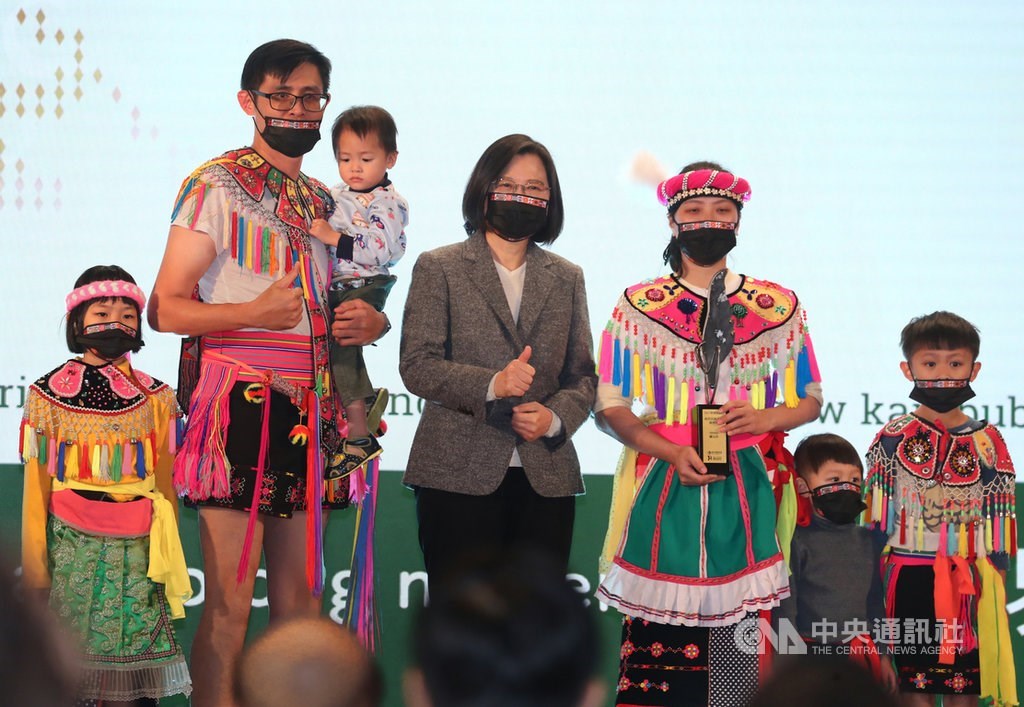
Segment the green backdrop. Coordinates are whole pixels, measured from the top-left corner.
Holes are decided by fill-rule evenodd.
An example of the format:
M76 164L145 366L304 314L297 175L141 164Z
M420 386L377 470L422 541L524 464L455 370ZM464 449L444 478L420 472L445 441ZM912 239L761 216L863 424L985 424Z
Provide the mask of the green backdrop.
M379 496L376 545L382 645L379 655L387 686L386 703L388 707L401 705L400 676L408 658L408 635L416 610L424 601L425 576L418 548L413 494L400 484L400 472L382 472ZM587 494L579 499L573 549L570 564L571 579L589 600L589 608L598 622L602 635L603 669L611 696L616 676L620 623L619 615L592 598L598 581L597 560L606 527L612 477L603 475L586 477ZM327 529L324 613L337 617L343 613L355 513L345 511L333 514ZM0 542L6 552L18 554L20 532L21 466L0 464ZM189 509L182 509L181 528L187 562L193 574L194 597L184 620L176 623L179 636L188 651L198 618L202 593L201 570L196 513ZM1008 601L1018 675L1024 663L1024 593L1017 585L1016 567L1011 567L1008 578ZM258 579L250 625L250 636L261 630L267 622L264 582ZM161 701L163 705L184 706L187 701L178 697ZM1021 500L1024 489L1019 483L1017 497Z

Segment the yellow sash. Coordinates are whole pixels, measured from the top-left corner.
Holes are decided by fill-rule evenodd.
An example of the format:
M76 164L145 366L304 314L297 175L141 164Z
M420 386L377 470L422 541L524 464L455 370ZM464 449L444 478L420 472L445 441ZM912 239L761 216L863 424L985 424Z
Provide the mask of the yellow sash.
M153 517L150 532L150 550L147 576L153 581L164 585L172 619L184 618L184 604L192 595L191 584L177 527L173 505L155 487L155 474L140 481L117 484L115 488L118 495L145 497L152 501ZM52 479L53 492L68 489L95 491L108 489L70 479L63 482Z

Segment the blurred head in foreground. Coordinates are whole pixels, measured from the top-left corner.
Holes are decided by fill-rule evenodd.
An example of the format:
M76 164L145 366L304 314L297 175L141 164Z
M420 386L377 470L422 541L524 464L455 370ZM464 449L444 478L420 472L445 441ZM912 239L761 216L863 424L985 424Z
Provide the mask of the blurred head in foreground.
M327 618L305 618L288 621L270 628L253 642L244 652L237 669L235 687L237 700L242 707L276 707L293 703L305 707L378 707L382 696L382 684L377 666L352 633Z
M407 704L413 707L588 707L600 705L605 691L597 679L597 640L595 627L580 595L566 582L565 577L540 557L522 555L488 560L469 567L422 611L414 637L414 665L406 673L404 687Z

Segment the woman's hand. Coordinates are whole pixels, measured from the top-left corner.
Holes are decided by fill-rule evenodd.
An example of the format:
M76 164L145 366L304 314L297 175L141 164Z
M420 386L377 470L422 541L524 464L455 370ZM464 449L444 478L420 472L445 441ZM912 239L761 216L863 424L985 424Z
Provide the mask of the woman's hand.
M494 382L494 393L497 398L519 397L525 394L532 384L535 373L535 369L528 362L532 354L532 347L527 345L519 356L507 364L505 368L496 375Z
M774 426L770 409L757 410L746 400L731 400L722 405L721 409L723 414L720 424L722 430L730 435L743 433L754 435L763 434L773 430Z
M694 447L681 445L671 461L680 483L689 486L695 486L706 485L718 481L725 480L724 476L707 473L707 469Z
M553 413L549 408L538 402L528 402L513 407L513 412L511 425L514 431L526 441L532 442L544 436L550 427L553 419Z

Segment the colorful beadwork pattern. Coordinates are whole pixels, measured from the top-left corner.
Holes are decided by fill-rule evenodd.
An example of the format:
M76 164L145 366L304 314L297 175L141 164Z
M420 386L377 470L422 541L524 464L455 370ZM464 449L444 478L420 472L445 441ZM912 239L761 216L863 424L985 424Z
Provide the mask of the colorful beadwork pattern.
M601 382L619 386L625 397L644 400L658 411L659 418L671 424L671 414L675 409L684 410L697 401L697 394L705 383L697 358L706 300L672 275L640 283L625 289L600 340L598 367ZM794 293L776 284L743 276L739 287L729 297L735 342L728 359L732 380L731 398L749 399L756 408L774 407L780 400L792 408L800 401L807 383L821 381L804 314Z
M205 200L215 188L225 190L234 210L223 233L215 234L239 265L256 273L281 275L299 263L298 284L302 289L310 320L314 368L313 388L319 402L322 440L327 454L340 444L333 422L337 415L334 398L331 392L328 341L332 316L327 307L326 286L314 265L309 226L314 218L328 218L336 206L326 186L302 173L294 180L274 167L250 147L227 152L199 167L184 182L175 201L172 220L184 209L191 228L197 225ZM274 201L273 213L269 213L262 205L268 194Z
M177 405L172 390L165 384L135 370L130 377L115 365L92 366L77 360L70 360L34 382L27 397L21 427L19 451L24 461L35 458L58 480L86 480L99 486L133 482L144 478L156 468L158 445L154 407L147 402L154 396L164 409L179 417ZM170 450L175 451L176 434L171 432Z
M900 546L922 549L924 531L939 531L942 554L968 556L974 554L976 533L982 533L986 551L1015 553L1017 545L1014 499L1014 471L1005 442L998 429L990 424L972 431L954 432L909 413L889 422L877 435L868 452L868 472L865 484L865 499L868 503L867 521L876 523L887 532L900 531ZM986 479L983 470L990 470L991 478Z

